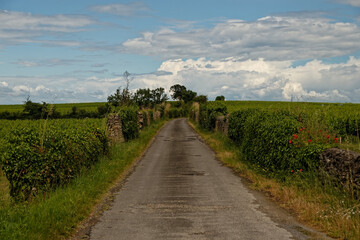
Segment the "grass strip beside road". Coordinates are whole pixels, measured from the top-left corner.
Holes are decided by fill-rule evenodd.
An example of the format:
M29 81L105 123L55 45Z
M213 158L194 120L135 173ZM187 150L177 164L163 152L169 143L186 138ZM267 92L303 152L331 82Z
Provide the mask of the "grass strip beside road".
M304 223L320 231L326 232L329 236L341 239L351 239L356 240L360 239L360 200L351 197L342 190L331 185L327 185L317 179L313 174L302 173L289 174L284 182L266 177L256 170L256 166L252 166L242 161L242 158L238 147L223 134L216 132L211 132L200 129L198 125L190 122L190 125L200 134L203 139L216 153L218 159L231 168L237 173L251 182L250 187L256 190L263 191L273 200L283 207L296 215L299 221Z
M64 239L73 234L76 229L83 220L87 219L94 209L112 186L124 176L124 174L141 155L147 148L151 140L162 126L164 125L165 121L159 121L146 128L140 133L140 137L131 141L112 146L110 150L109 157L103 156L95 166L83 173L67 186L56 190L44 199L40 197L29 204L0 207L0 239L5 239L10 240L15 239L19 240L23 239L30 240L35 239L39 240L44 239Z

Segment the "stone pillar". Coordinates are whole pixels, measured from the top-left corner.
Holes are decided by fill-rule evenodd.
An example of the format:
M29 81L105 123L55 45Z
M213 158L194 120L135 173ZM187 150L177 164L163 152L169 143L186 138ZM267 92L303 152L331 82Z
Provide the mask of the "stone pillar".
M150 126L151 122L150 115L149 111L144 112L146 113L147 117L147 126Z
M161 112L159 111L155 111L153 115L153 120L155 121L160 119L161 117Z
M218 118L217 116L215 130L225 134L226 135L228 135L228 120L227 122L228 116L219 116Z
M125 141L122 130L122 123L119 114L111 114L108 116L107 123L107 131L110 142L110 143L114 143L125 142Z
M140 130L143 129L144 121L143 113L141 111L139 112L138 113L138 125Z

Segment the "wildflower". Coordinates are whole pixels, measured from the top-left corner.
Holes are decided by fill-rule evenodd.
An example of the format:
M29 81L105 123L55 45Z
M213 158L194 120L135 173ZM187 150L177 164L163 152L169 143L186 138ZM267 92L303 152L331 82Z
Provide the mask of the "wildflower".
M339 138L336 138L334 139L337 144L339 139Z
M308 143L311 143L312 140L310 139L309 138Z
M298 170L301 172L303 172L303 169Z
M297 138L299 137L295 134L293 134L294 138L298 139Z
M330 137L330 135L325 136L329 139Z
M293 170L289 171L292 173L295 171Z
M292 142L292 140L290 140L289 143L290 145Z

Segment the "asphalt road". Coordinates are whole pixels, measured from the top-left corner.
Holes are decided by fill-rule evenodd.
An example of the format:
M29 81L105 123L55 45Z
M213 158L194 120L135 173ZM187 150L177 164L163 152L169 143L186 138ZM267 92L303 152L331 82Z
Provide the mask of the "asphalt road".
M269 201L261 194L248 189L241 178L235 175L232 170L222 165L216 158L214 153L200 138L187 123L186 119L175 119L164 126L138 164L135 171L129 176L122 188L116 195L113 203L109 210L105 211L98 222L91 230L90 239L97 240L127 239L131 240L142 239L264 239L308 239L310 233L316 234L309 229L296 222L290 215Z

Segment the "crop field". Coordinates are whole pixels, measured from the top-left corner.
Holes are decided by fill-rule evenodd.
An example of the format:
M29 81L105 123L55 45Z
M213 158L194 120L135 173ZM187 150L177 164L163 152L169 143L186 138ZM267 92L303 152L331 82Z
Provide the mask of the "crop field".
M224 101L223 103L225 104L229 113L239 110L254 108L265 109L263 108L272 109L280 109L293 111L293 112L301 110L305 110L309 111L320 110L329 112L333 113L336 112L339 114L360 114L360 104L344 103L325 103L303 102L287 102L255 101Z
M94 102L92 103L71 103L55 104L56 110L60 112L61 114L65 114L71 112L73 107L75 107L79 110L84 110L88 112L92 112L96 111L98 106L102 106L106 103L98 102ZM0 105L0 113L5 111L12 112L22 112L24 108L24 105Z

